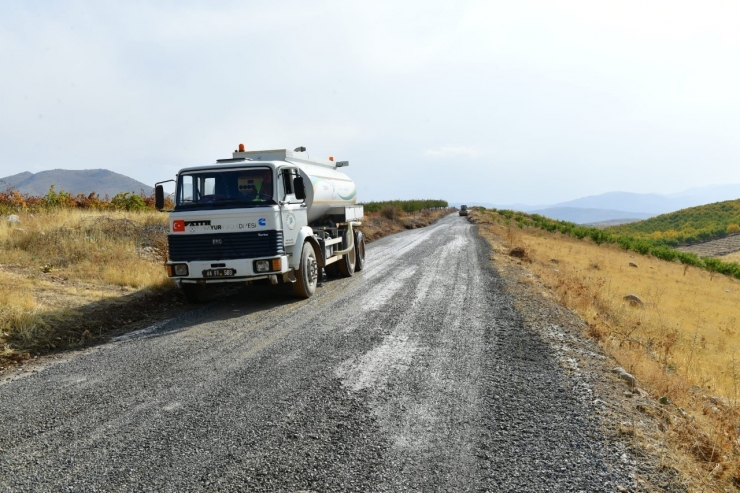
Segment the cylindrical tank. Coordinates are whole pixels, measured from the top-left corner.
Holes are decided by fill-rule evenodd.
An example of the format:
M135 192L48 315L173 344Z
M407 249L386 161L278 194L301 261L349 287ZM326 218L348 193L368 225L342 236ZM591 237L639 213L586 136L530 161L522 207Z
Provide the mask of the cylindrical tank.
M298 167L306 185L306 198L308 222L310 223L320 219L326 215L331 208L352 205L356 204L356 187L353 181L345 174L331 167L298 162L294 162Z

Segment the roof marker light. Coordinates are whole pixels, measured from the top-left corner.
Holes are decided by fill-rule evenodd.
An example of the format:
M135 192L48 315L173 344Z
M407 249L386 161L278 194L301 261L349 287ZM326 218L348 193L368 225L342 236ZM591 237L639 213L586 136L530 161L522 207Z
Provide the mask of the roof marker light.
M245 145L242 143L240 143L238 148L240 153L245 151Z
M328 158L330 159L328 160L333 162L334 160L335 159L331 156Z

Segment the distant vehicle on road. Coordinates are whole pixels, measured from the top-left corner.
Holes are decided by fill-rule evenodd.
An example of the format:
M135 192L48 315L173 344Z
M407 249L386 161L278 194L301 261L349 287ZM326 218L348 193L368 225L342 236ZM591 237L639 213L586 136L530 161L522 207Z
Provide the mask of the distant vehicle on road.
M459 213L460 216L467 216L468 214L467 205L461 205Z

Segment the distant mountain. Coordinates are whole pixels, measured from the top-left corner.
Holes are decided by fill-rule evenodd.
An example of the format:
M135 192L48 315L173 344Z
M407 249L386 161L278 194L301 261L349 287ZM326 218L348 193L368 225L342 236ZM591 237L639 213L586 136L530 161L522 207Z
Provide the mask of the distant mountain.
M655 194L641 194L626 192L610 192L599 195L585 197L570 201L556 204L550 207L567 207L590 208L613 209L631 212L648 213L654 215L666 213L701 205L740 198L740 184L731 184L727 185L716 185L691 189L681 192L667 195Z
M655 215L666 212L682 208L679 203L682 199L671 199L665 196L654 194L641 194L626 192L610 192L599 195L583 197L578 199L560 203L550 206L553 208L572 208L618 210L632 213L649 214Z
M26 171L18 174L7 177L2 179L5 183L18 183L23 181L33 176L33 173L29 172Z
M572 222L580 224L604 222L605 221L624 223L632 222L646 219L653 216L652 214L618 210L570 207L553 207L529 212L534 213L553 219Z
M463 203L469 207L476 206L483 207L487 209L502 209L526 212L530 212L539 209L550 207L546 205L538 205L514 204L506 204L506 205L475 201L461 202L449 202L449 206L459 208Z
M585 226L600 228L606 228L620 225L624 224L628 224L639 221L638 219L632 220L634 219L613 219L615 220L610 220L594 222L590 223L584 223Z
M689 189L685 191L667 195L670 197L681 198L690 197L693 201L698 201L704 204L736 199L740 198L740 184L727 184L723 185L715 185Z
M82 194L88 195L92 192L96 193L102 198L107 195L111 198L122 192L128 192L139 194L142 190L148 195L152 193L153 187L123 175L105 169L83 170L65 170L58 169L34 173L24 172L0 179L0 188L10 187L24 194L35 196L42 196L47 194L52 184L56 191L64 191L73 195Z
M550 205L535 206L522 204L504 205L492 205L496 208L517 210L530 213L537 213L551 218L580 223L593 223L605 221L628 219L643 219L692 207L740 198L740 184L729 184L695 188L676 193L666 195L658 194L643 194L627 192L610 192L598 195L584 197L573 200ZM576 212L576 209L591 211L589 212ZM623 216L617 218L618 213Z

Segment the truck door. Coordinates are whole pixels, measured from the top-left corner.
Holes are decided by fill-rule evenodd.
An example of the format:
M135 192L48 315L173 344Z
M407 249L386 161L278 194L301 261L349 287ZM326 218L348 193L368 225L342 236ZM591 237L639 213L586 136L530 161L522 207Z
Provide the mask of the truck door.
M307 210L303 200L298 200L295 195L294 180L298 175L297 169L292 167L281 167L278 173L278 199L281 206L281 212L283 228L284 242L286 248L295 245L296 240L299 232L302 227L307 225Z

